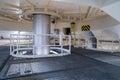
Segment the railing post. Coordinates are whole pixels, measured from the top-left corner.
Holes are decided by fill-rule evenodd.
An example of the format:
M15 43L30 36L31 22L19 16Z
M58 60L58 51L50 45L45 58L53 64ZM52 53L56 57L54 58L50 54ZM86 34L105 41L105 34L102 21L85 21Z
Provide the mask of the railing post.
M63 43L62 39L63 41L63 37L61 33L60 35L60 40L61 52L62 55L63 51L63 44L61 43Z
M18 49L19 46L18 43L18 38L19 40L18 35L17 33L17 54L18 54L19 47Z
M10 56L12 53L12 41L11 38L12 40L12 35L10 35Z
M71 50L71 36L69 34L68 38L69 36L69 53Z
M54 48L56 43L55 35L54 33Z
M62 37L60 33L59 35L59 39L60 37L59 42L61 46L62 44Z
M34 43L33 44L33 55L35 55L35 48L36 48ZM33 35L34 39L33 37L33 43L34 41L36 36L34 33Z
M114 51L113 47L114 49L114 43L112 39L112 54Z
M20 31L18 34L18 50L20 47Z
M14 40L14 35L12 35L13 37L12 41L13 39L13 51L15 49Z

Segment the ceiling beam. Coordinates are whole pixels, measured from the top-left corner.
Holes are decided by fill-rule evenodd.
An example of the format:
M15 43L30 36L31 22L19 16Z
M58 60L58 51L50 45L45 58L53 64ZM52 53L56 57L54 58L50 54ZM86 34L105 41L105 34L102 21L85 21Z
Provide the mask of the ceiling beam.
M16 20L17 20L17 16L10 14L4 12L0 12L0 16L11 19Z
M64 12L64 14L87 14L84 12L85 13L82 12L77 11L79 12L75 11L77 12L73 11L70 12L69 10L68 12Z
M85 18L88 18L89 15L91 10L93 9L91 8L93 7L89 6L87 12L85 16Z
M45 8L45 12L49 11L48 10L49 5L51 0L47 0L46 3Z
M101 17L105 16L107 15L100 15L95 17L83 19L82 22L94 20Z
M8 21L21 23L32 23L32 21L24 20L20 20L20 21L12 19L6 17L0 16L0 20Z
M30 0L26 0L30 5L31 6L31 10L34 11L35 6L36 7Z
M11 21L16 21L16 20L6 17L0 16L0 20L4 20Z
M100 12L102 10L98 9L96 10L96 14Z
M10 7L18 9L22 9L22 7L9 3L6 3L4 4Z

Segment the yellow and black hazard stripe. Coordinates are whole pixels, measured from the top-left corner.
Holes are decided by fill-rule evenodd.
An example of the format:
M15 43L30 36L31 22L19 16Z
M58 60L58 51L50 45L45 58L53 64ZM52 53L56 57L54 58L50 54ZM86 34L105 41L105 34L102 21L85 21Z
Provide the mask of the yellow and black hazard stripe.
M90 25L84 25L81 27L81 31L90 31Z

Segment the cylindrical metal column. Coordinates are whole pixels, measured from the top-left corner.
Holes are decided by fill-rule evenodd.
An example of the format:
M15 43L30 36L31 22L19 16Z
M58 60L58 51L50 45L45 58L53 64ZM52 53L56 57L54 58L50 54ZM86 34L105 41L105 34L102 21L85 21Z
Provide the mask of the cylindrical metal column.
M41 14L34 14L33 17L33 33L37 35L34 37L34 41L35 49L34 50L36 55L45 55L49 54L49 46L43 46L45 45L49 45L49 40L50 42L49 36L44 36L45 34L49 34L50 32L50 16L49 15Z

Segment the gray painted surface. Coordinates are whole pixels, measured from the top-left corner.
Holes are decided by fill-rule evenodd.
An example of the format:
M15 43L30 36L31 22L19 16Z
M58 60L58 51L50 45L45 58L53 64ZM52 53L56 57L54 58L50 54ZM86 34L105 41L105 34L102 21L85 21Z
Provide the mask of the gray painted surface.
M113 65L120 66L120 52L115 52L115 53L100 51L96 51L87 49L75 48L77 49L74 48L73 52L77 53L77 54L86 56L90 58L96 59L96 60L108 63ZM82 52L82 53L81 54L81 52Z
M6 77L15 77L8 80L120 80L120 67L96 60L82 55L87 53L92 55L93 54L99 54L97 55L99 58L100 54L100 53L102 54L103 52L99 52L99 53L95 51L89 50L78 48L76 49L72 48L72 54L67 56L59 57L49 58L31 59L15 59L11 60L11 64L9 68L8 73L3 76ZM107 58L108 57L106 52L106 54L103 54L105 58L103 60ZM30 74L34 72L38 72L40 74ZM75 53L73 52L76 51ZM22 68L19 68L20 67ZM25 76L22 76L23 75Z
M9 54L10 49L9 51L9 46L0 46L0 72L3 67L5 63L5 62L7 59L10 53Z
M119 67L109 64L92 59L87 57L85 57L80 55L72 54L71 55L62 57L48 58L41 59L36 62L32 63L32 68L34 68L30 71L33 72L39 72L39 74L32 75L28 75L27 72L25 77L21 77L9 79L12 80L20 79L29 80L27 79L32 80L119 80L120 78L120 67ZM24 70L25 67L20 67ZM15 76L13 75L15 74L11 75L11 76ZM24 64L22 63L21 63L22 65ZM38 68L36 68L37 65ZM28 64L27 62L26 64ZM24 66L26 66L25 64ZM35 69L34 67L35 66Z

